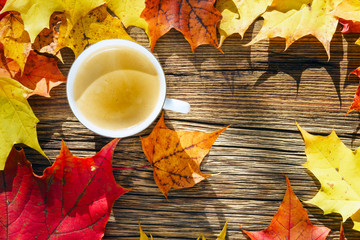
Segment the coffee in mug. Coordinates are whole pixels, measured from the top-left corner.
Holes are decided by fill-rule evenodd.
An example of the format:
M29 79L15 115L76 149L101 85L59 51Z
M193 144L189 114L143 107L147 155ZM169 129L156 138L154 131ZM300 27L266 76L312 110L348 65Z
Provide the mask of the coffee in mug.
M155 68L146 56L142 53L133 49L122 47L123 48L104 47L103 49L88 56L88 59L81 64L78 72L75 77L74 92L75 103L82 114L91 122L100 127L105 129L116 130L133 126L145 120L151 113L154 109L158 101L160 92L160 84L159 77Z

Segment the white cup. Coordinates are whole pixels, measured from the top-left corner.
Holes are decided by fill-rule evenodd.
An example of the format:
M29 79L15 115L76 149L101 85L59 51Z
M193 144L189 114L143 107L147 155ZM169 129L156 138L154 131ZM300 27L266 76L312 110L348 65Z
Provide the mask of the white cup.
M101 41L92 45L83 51L74 62L70 69L67 79L67 97L71 110L79 121L86 127L97 134L108 137L115 138L125 137L134 135L144 130L155 121L160 112L164 109L182 113L187 113L190 111L190 107L189 103L179 100L166 98L166 84L164 72L160 64L151 52L144 47L132 41L120 39L110 39ZM135 50L144 55L154 66L157 72L160 83L160 91L158 100L153 110L144 121L129 127L120 129L105 129L98 126L85 117L79 109L74 98L74 86L77 74L83 63L93 54L111 48L116 48L118 47L124 49L124 47L130 50ZM98 66L94 66L95 69Z

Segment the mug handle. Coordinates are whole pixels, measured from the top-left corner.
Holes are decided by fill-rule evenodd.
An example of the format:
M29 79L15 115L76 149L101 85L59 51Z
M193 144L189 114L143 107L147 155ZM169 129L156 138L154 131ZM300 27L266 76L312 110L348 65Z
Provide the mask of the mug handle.
M190 112L190 104L187 102L181 100L173 99L166 98L163 107L163 109L167 110L176 111L174 112L184 113L186 114Z

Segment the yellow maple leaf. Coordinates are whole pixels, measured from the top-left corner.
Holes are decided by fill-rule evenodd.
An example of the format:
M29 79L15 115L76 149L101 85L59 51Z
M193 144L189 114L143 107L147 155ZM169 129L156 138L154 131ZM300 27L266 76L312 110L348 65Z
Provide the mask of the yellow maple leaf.
M228 221L227 221L224 226L222 230L216 240L225 240L226 238L227 231L227 227ZM206 239L202 233L201 240L206 240ZM200 240L200 236L196 239L199 240Z
M340 2L331 13L339 18L342 18L346 20L360 21L360 1L356 0L344 0Z
M149 238L143 231L139 222L140 239L141 240L149 240ZM151 234L150 233L151 240L153 240L153 238Z
M220 35L220 47L225 39L229 36L233 34L238 33L242 38L248 28L254 21L258 17L263 13L272 2L274 0L254 0L250 1L238 0L218 0L216 3L216 7L222 15L222 19L220 22L218 27Z
M262 16L264 19L264 23L260 31L249 44L253 44L263 39L279 37L285 38L286 42L286 49L295 41L307 35L314 35L323 45L329 58L330 58L330 43L333 35L334 35L338 22L338 18L334 17L333 15L329 14L341 0L313 0L310 5L308 0L297 1L293 0L291 1L274 1L271 6Z
M121 20L113 17L107 12L107 5L103 5L93 10L87 15L84 17L80 18L78 22L73 26L69 23L60 25L60 30L58 44L58 49L65 47L70 47L74 52L76 58L84 49L90 45L105 39L118 38L133 40L127 33L122 26Z
M38 34L45 28L49 28L49 20L51 15L55 12L64 12L68 21L73 25L82 17L86 15L93 9L107 2L107 0L39 0L7 0L5 5L1 12L2 13L8 11L16 11L20 13L22 18L24 22L25 29L30 35L31 42L33 42Z
M219 235L216 240L225 240L226 238L227 231L227 227L228 221L227 221L224 226L220 234ZM144 233L141 227L140 222L139 224L140 236L140 240L149 240L148 236ZM206 240L206 239L202 233L202 236L200 236L196 239L199 240ZM151 240L153 240L153 238L151 234L150 233Z
M17 62L20 67L21 71L23 71L25 66L26 61L31 49L31 45L28 33L24 30L24 26L20 16L18 13L12 13L7 15L0 20L0 41L4 47L4 52L5 56L12 59Z
M360 175L358 174L360 170L360 151L352 151L344 145L333 130L331 134L325 137L321 136L317 136L310 134L304 130L297 124L305 143L305 152L307 156L307 161L303 166L310 170L321 183L321 187L318 193L308 202L317 206L323 210L324 214L335 213L341 213L344 223L350 216L354 223L354 230L360 231L360 219L359 215L360 205Z
M119 17L126 28L130 26L135 26L144 29L144 30L150 40L149 29L148 25L144 18L141 18L140 16L145 7L145 1L143 0L110 0L108 4L109 9L115 13L115 15Z
M0 77L0 124L1 128L0 133L0 170L4 170L6 160L14 144L22 143L36 150L46 157L45 153L42 150L38 142L36 130L36 125L38 121L26 99L27 95L32 91L23 86L18 82L10 78Z

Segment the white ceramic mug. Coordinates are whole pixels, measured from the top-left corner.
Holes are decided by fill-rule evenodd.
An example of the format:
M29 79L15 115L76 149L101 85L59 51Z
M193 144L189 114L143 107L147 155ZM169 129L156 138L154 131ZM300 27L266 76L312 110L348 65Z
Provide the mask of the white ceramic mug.
M120 39L110 39L101 41L92 45L82 52L74 62L70 69L67 80L67 96L70 107L77 119L87 128L100 135L113 138L125 137L137 134L145 129L155 121L160 112L164 109L184 113L188 113L190 110L190 105L186 102L179 100L166 98L166 84L164 72L160 64L151 52L144 47L132 41ZM158 99L153 111L149 114L145 120L135 125L125 128L115 130L102 128L92 122L82 114L78 107L74 98L74 85L76 81L76 77L79 70L86 62L87 59L95 53L117 47L124 49L124 47L130 50L135 50L144 55L149 60L156 70L160 84L160 91ZM92 66L95 68L98 66Z

